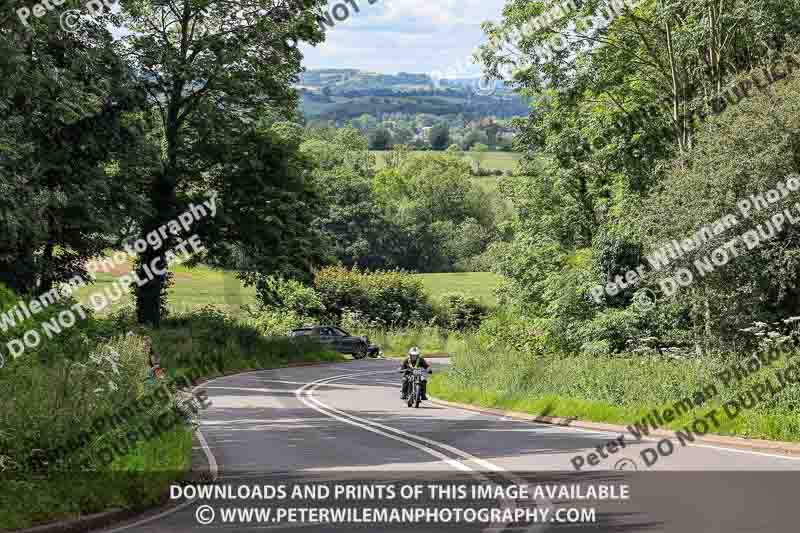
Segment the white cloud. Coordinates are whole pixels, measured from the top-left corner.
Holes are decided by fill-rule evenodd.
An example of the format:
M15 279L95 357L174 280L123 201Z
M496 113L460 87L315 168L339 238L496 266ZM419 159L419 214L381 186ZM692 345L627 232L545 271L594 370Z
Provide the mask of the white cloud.
M353 0L360 7L357 14L350 7L351 17L328 29L326 42L315 48L303 47L306 58L304 64L309 68L353 68L390 73L402 71L430 73L434 71L463 70L476 46L484 41L480 25L485 20L499 20L506 0L377 0L371 6L368 0ZM341 0L329 2L329 9L345 1Z

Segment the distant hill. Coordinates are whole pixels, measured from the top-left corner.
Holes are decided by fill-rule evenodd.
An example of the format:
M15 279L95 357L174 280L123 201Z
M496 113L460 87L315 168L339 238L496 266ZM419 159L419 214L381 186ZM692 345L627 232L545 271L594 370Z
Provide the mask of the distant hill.
M433 80L428 74L400 73L394 75L369 72L352 69L320 69L304 72L296 87L302 95L302 110L307 119L345 121L362 115L413 114L450 115L463 114L468 120L492 115L502 119L528 114L528 106L523 99L513 93L501 82L497 82L491 95L480 89L479 78Z

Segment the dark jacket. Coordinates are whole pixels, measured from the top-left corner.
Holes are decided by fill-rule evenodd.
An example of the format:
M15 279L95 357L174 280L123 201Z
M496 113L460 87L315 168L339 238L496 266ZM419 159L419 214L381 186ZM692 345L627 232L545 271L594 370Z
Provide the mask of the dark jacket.
M417 360L416 367L419 368L430 369L430 364L420 355ZM405 360L404 360L402 364L401 369L406 370L415 368L415 365L410 361L410 357L407 356Z

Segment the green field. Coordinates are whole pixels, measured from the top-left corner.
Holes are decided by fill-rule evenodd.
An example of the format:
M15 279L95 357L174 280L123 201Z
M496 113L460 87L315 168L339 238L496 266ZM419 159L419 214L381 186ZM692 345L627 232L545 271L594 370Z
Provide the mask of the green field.
M479 155L474 152L454 152L458 155L469 160L474 161L474 157L480 157L480 163L482 168L491 170L512 171L516 171L518 161L522 158L523 154L514 152L485 152ZM385 164L385 157L392 152L384 151L371 151L376 157L376 165L378 169L382 168ZM441 152L412 151L411 154L438 153L443 153Z
M461 292L479 299L485 304L492 306L496 305L496 298L493 292L500 284L502 278L498 275L491 273L474 272L476 273L451 273L419 274L425 288L428 293L434 300L449 292Z
M239 314L243 305L252 305L256 303L255 291L254 287L243 287L234 272L215 270L202 266L191 269L178 265L172 269L175 275L173 287L169 290L169 307L171 311L181 313L202 308L209 305L226 310L234 314ZM442 273L440 274L419 274L425 288L432 299L437 299L447 292L462 292L480 299L484 304L493 305L497 302L492 291L500 284L500 277L491 273ZM91 293L107 291L114 295L113 282L121 274L98 273L96 284L79 289L76 294L82 302L87 302ZM126 293L118 301L99 315L105 315L133 302L131 295Z
M209 305L238 314L242 304L255 305L255 288L242 287L234 272L215 270L202 266L191 269L178 265L173 268L174 284L169 291L169 308L171 312L181 313L202 308ZM87 302L90 294L107 291L112 294L117 290L111 287L122 273L101 273L97 273L97 279L94 284L80 289L75 293L82 302ZM132 296L128 293L99 315L105 315L133 302Z

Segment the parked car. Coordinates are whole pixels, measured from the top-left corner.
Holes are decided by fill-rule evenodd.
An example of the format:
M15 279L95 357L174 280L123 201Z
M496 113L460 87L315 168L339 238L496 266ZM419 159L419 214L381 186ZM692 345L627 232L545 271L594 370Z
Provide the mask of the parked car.
M382 355L380 347L374 344L371 344L367 336L354 336L339 327L333 326L303 326L305 327L295 329L290 332L290 337L301 337L305 336L316 337L324 345L330 346L332 349L340 353L353 355L354 358L361 359L367 356L375 358Z

